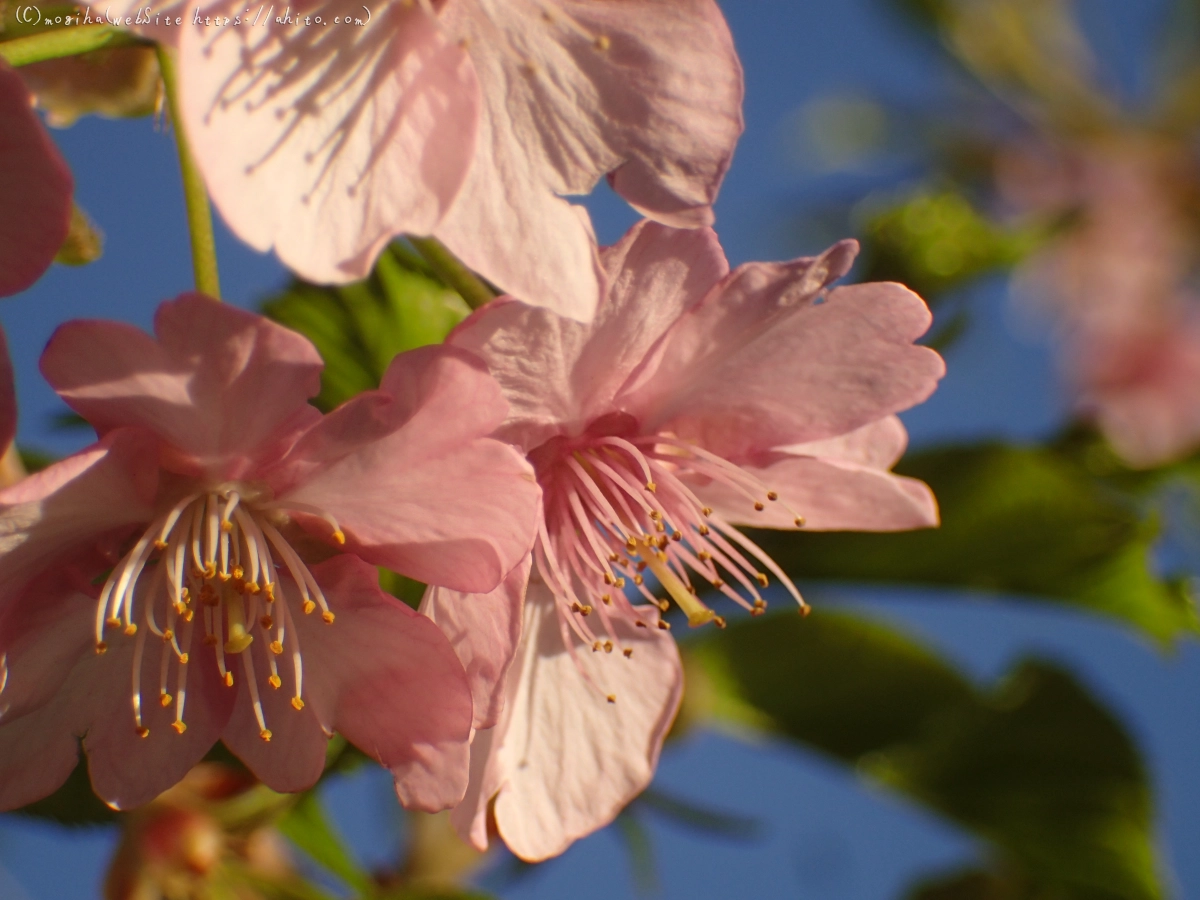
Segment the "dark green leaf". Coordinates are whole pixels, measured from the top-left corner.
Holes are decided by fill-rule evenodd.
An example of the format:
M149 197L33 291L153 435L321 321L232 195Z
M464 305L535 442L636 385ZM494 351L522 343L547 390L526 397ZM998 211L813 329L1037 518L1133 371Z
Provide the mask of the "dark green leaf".
M320 866L341 880L361 897L373 896L374 886L370 876L355 859L327 819L316 794L307 793L299 801L278 824L279 830L294 844Z
M86 760L81 756L80 761L67 780L57 791L45 798L16 811L20 815L50 820L57 823L70 826L108 824L117 820L119 814L103 803L92 791Z
M932 653L892 630L851 617L817 610L809 619L783 614L740 622L692 644L692 666L704 674L715 715L746 722L748 709L766 726L849 764L989 840L1019 873L1060 896L1144 900L1162 897L1152 842L1152 795L1138 753L1116 719L1066 673L1044 662L1024 662L994 690L978 690Z
M1097 481L1075 463L1050 450L987 445L921 453L904 460L897 470L927 482L938 498L942 513L941 528L896 534L756 532L754 538L794 577L918 583L962 587L1058 601L1120 619L1161 641L1198 630L1195 608L1183 585L1158 580L1149 569L1149 552L1159 533L1158 524L1127 497Z
M264 302L263 311L269 317L307 336L316 346L326 364L316 405L327 411L357 393L377 387L389 363L397 353L442 341L446 335L469 311L460 297L417 267L402 247L383 251L370 278L343 287L323 287L296 281L283 293Z
M1042 895L1024 879L1010 873L974 870L923 880L914 886L907 896L907 900L1039 900ZM1082 894L1071 894L1082 899Z

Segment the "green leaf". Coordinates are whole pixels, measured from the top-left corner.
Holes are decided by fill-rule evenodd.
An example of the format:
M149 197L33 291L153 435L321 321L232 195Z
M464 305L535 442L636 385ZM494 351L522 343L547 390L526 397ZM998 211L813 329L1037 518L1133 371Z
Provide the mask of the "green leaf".
M1113 617L1161 641L1200 630L1193 602L1182 582L1161 582L1150 570L1150 551L1159 534L1158 524L1127 496L1099 482L1073 461L1051 450L986 445L918 453L904 460L896 471L924 480L934 491L942 511L941 528L895 534L755 532L753 537L793 577L917 583L993 591L1068 604Z
M868 218L864 231L864 281L899 281L931 300L980 276L1010 268L1034 250L1044 238L1043 230L1005 228L994 224L978 212L964 195L954 190L926 191L916 193L876 212Z
M304 795L278 824L280 832L316 863L346 884L360 897L374 897L375 888L373 880L357 861L327 819L319 800L313 792Z
M849 615L817 611L807 619L783 614L741 621L689 645L689 676L696 670L718 701L710 705L717 718L727 709L752 708L771 729L853 766L991 841L1008 864L1057 896L1150 900L1161 897L1152 837L1152 795L1137 750L1114 717L1066 673L1045 662L1023 662L995 689L979 690L933 653L894 631ZM699 679L689 677L689 693Z
M376 388L393 357L400 352L439 342L470 312L460 297L432 277L400 246L383 251L369 279L340 287L321 287L296 280L287 290L263 303L263 314L305 335L314 343L327 365L322 375L322 390L315 402L322 410L329 410L357 393Z
M955 872L949 875L923 880L914 886L907 895L907 900L1038 900L1039 896L1035 888L1025 880L1010 873L979 870Z

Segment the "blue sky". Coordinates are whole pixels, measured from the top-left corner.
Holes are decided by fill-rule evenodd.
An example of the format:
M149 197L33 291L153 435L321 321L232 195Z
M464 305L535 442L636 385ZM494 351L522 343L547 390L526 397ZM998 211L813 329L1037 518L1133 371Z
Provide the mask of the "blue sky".
M696 734L666 749L656 784L676 795L761 820L757 836L739 843L697 834L661 820L651 820L663 897L801 896L815 900L873 900L895 896L916 875L969 861L980 850L970 839L919 809L859 781L844 768L780 743L749 745L725 735ZM747 72L747 127L718 206L718 228L732 262L815 253L786 225L805 205L858 176L823 177L801 163L786 140L798 109L817 95L864 94L933 107L946 92L939 61L875 0L727 0L725 8ZM1024 654L1037 653L1064 661L1125 721L1151 767L1158 794L1160 839L1180 896L1200 896L1200 778L1196 775L1200 738L1200 647L1188 643L1169 656L1110 624L1056 610L921 591L839 590L808 591L810 601L858 608L922 637L978 679L989 682ZM36 373L36 360L55 325L71 317L111 317L148 326L156 303L191 287L191 269L172 140L147 120L114 123L88 119L55 135L76 172L78 199L108 234L105 257L85 270L55 268L32 290L0 305L18 374L22 443L63 453L79 448L89 436L50 427L61 405ZM948 355L949 374L932 401L906 416L915 445L995 436L1024 440L1046 435L1061 423L1067 404L1056 383L1050 348L1015 325L1001 284L982 285L973 329ZM114 837L107 830L74 832L0 817L0 897L33 900L98 896L99 879ZM618 838L608 830L581 842L561 858L511 882L505 860L497 859L481 883L514 900L632 896L629 861ZM1165 3L1094 0L1083 5L1087 30L1119 89L1130 98L1143 92L1148 57ZM340 824L367 860L383 860L399 837L386 776L370 771L333 787L329 798ZM281 282L285 274L274 260L248 251L221 229L218 245L226 298L249 307ZM603 192L590 203L601 240L613 241L635 218L621 202Z

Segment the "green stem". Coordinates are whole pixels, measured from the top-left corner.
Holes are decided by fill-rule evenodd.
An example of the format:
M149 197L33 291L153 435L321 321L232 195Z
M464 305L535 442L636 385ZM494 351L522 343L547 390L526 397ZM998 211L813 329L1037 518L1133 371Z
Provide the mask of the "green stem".
M47 60L73 56L100 49L141 44L146 43L134 34L104 25L72 25L0 42L0 59L12 66L18 67Z
M162 45L157 46L157 55L177 144L191 243L196 290L219 300L221 295L212 220L206 187L190 150L179 106L177 74L172 50Z
M446 247L434 237L421 238L409 236L409 241L441 279L461 295L468 305L473 309L477 309L494 299L498 294L468 268Z

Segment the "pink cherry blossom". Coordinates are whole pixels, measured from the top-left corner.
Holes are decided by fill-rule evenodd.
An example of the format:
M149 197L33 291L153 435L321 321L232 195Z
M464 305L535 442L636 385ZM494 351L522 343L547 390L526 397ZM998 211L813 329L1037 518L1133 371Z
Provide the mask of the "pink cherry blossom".
M456 803L466 788L472 701L466 672L437 626L379 590L376 564L455 590L488 591L529 553L539 492L528 466L510 446L486 437L504 418L507 404L479 360L454 348L430 348L396 357L381 386L323 417L306 401L318 391L321 360L306 338L257 316L191 293L159 307L154 338L129 325L101 321L71 322L57 331L42 357L43 372L65 401L96 427L100 442L0 493L0 808L13 808L52 792L75 766L81 736L95 792L117 809L140 805L175 783L220 739L265 783L281 792L307 789L321 775L328 736L337 731L393 771L402 802L435 810Z
M773 576L802 604L799 593L776 563L732 526L743 523L778 528L893 530L936 525L936 503L925 484L888 473L907 440L895 413L927 398L944 369L936 353L912 343L928 328L931 316L921 299L895 283L827 288L848 269L857 247L847 241L812 259L745 265L731 272L711 230L675 230L645 221L601 255L611 287L589 325L502 298L472 315L451 335L450 344L481 354L502 386L511 411L497 434L528 454L544 493L523 617L523 635L496 728L476 734L472 755L472 785L454 815L458 829L479 848L487 845L487 811L492 801L498 832L517 856L534 861L559 853L574 840L607 823L649 780L681 696L679 655L646 578L652 576L695 625L725 621L696 595L697 579L755 614L766 608L762 592ZM508 663L496 650L511 624L496 611L516 609L521 587L519 570L486 603L451 590L431 589L423 608L444 628L471 671L493 674Z
M0 234L0 296L7 296L24 290L34 283L50 265L66 237L70 220L73 183L70 171L32 109L31 97L19 75L0 61Z
M218 0L193 7L179 41L185 125L215 202L236 234L260 251L274 248L283 262L309 280L337 283L364 277L383 246L398 234L435 235L471 267L515 296L576 318L589 319L600 295L602 274L587 213L563 197L589 193L603 175L637 210L667 224L692 227L712 222L711 206L741 130L742 75L726 24L714 0L624 0L407 0L398 3L339 0L280 8L260 23L234 0ZM228 18L254 27L214 27Z

